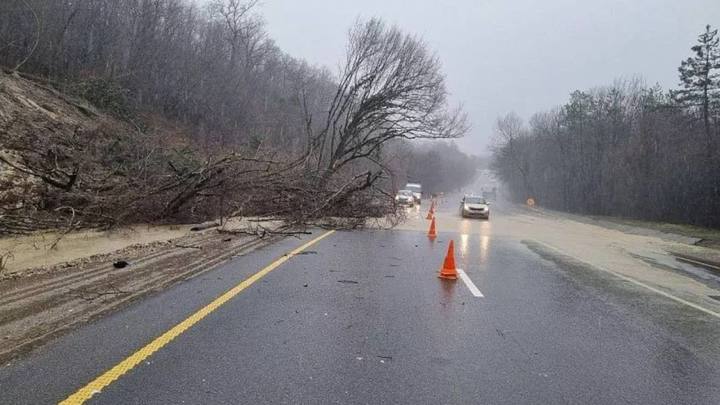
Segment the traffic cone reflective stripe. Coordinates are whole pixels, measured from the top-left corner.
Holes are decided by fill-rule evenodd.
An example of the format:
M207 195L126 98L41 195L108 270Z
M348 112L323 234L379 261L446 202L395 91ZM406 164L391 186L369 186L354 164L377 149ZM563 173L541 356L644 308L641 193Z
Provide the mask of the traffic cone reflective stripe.
M458 277L457 268L456 270L454 255L454 241L450 240L447 253L442 267L438 276L439 277L445 279L456 280Z
M428 232L428 237L431 239L435 239L437 236L436 229L435 218L433 217L431 222L429 231Z

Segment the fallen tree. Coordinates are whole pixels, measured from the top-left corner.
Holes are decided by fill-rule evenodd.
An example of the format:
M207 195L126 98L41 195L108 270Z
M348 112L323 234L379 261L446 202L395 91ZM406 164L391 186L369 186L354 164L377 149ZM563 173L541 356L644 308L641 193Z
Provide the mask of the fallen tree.
M462 111L447 108L447 94L437 58L429 53L422 42L374 19L353 27L345 66L338 78L334 96L312 87L301 90L306 122L306 149L298 154L267 142L251 148L244 144L201 144L195 137L161 128L152 128L102 113L83 100L63 95L48 86L13 75L0 75L0 181L6 188L0 195L0 233L10 234L48 228L110 227L130 223L199 222L232 216L260 216L283 219L291 224L309 223L324 217L345 218L344 226L360 226L367 217L382 217L397 211L387 186L388 169L384 163L383 146L397 139L461 137L467 129Z

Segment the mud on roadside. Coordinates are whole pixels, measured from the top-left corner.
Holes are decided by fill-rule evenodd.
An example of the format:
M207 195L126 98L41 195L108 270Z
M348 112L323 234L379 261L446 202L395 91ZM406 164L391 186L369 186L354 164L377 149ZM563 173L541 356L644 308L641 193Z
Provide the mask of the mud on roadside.
M143 296L213 268L235 256L241 255L279 239L280 235L263 237L249 235L220 233L217 229L209 229L178 238L139 245L133 245L111 253L101 254L59 264L7 274L0 281L0 365L50 339L111 311L115 310ZM113 264L119 261L127 261L127 266L118 268Z

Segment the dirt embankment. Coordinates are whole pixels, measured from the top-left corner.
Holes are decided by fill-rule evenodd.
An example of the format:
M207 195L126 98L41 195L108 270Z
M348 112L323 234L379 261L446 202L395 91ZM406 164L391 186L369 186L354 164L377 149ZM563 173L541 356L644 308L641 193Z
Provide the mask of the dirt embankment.
M131 126L102 113L83 100L66 95L49 86L0 71L0 233L19 233L40 229L67 227L74 216L73 207L89 197L80 191L88 191L92 183L105 182L107 187L116 181L101 161L103 156L109 156L113 137L119 140L133 132Z
M40 230L69 229L73 230L100 227L117 227L125 224L155 222L170 223L200 222L216 216L208 214L215 205L207 203L192 205L186 194L190 185L209 181L203 169L208 157L200 153L188 130L158 117L140 114L136 117L119 119L94 107L84 99L60 91L39 79L32 80L0 71L0 235L16 235Z

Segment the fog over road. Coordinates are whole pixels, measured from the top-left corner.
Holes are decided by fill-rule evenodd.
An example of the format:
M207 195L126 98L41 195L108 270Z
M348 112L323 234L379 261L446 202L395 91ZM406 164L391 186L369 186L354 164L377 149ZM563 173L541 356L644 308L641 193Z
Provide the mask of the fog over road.
M301 240L290 238L253 252L66 335L0 369L0 402L16 404L54 403L62 400L133 355L140 361L95 388L90 403L106 404L227 403L458 403L518 404L525 403L599 403L707 404L720 402L720 303L709 296L718 295L718 279L710 273L675 261L663 251L685 241L649 234L630 234L555 214L495 203L489 221L458 218L459 196L443 198L436 216L439 236L434 242L427 239L427 204L408 210L409 220L394 230L316 231ZM450 240L455 241L456 261L483 296L474 296L465 281L443 281L436 277ZM192 322L173 338L159 340L155 352L140 358L138 350L187 318ZM261 270L226 300L193 318L195 312Z

